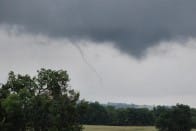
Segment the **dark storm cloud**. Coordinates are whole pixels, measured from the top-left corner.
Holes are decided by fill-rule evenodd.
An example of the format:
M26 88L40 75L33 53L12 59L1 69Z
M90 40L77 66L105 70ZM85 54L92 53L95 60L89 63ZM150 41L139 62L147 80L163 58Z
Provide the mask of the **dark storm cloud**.
M177 38L196 37L196 19L195 15L196 11L196 0L0 0L0 23L3 24L24 26L26 30L32 33L41 33L49 35L52 37L64 37L76 39L89 39L100 42L105 41L112 41L116 43L116 47L128 53L134 54L138 56L147 48L162 40L168 40Z

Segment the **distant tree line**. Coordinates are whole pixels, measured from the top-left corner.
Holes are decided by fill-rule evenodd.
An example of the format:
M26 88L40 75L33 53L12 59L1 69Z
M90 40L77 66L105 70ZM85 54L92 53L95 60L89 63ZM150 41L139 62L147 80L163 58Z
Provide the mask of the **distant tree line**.
M145 108L138 109L132 108L122 108L118 109L112 106L104 106L100 104L97 102L92 103L84 102L84 101L78 104L78 108L79 112L82 112L82 110L86 111L86 113L79 113L82 114L79 119L81 124L100 125L114 125L118 126L127 125L153 125L155 121L153 114L153 111L149 110Z
M80 112L79 123L87 125L103 125L124 126L155 126L161 131L190 131L191 128L196 128L196 109L190 109L190 107L186 105L178 104L175 106L157 106L152 109L152 110L145 108L116 108L112 106L108 106L102 105L97 102L89 102L83 101L78 104L78 111Z

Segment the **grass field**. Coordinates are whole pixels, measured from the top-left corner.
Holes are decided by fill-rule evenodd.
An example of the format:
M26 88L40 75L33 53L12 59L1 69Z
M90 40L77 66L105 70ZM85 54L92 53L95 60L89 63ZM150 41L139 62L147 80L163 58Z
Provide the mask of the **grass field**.
M87 125L89 126L84 126L84 131L158 131L153 127L144 127L140 126L142 127L138 126L137 127L135 126L128 127L124 126L91 126ZM196 129L191 130L194 131L196 131Z

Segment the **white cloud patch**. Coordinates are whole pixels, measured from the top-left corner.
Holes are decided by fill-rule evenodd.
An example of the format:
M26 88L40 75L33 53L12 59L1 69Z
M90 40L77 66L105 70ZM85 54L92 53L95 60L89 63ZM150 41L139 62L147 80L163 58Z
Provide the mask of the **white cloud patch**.
M66 39L53 39L40 35L35 36L31 35L17 33L17 30L9 29L0 27L0 81L4 82L9 71L12 70L18 73L26 73L34 75L36 74L36 70L40 69L41 67L55 69L65 69L69 72L71 80L70 84L74 89L79 90L81 94L81 98L94 101L95 100L102 102L106 102L110 101L115 102L121 102L143 104L171 104L180 103L189 104L196 107L195 99L196 99L195 93L196 91L196 39L190 39L182 43L177 41L161 42L158 46L149 48L145 58L138 60L130 55L124 54L114 47L112 43L97 44L97 43L90 41L70 41ZM80 47L85 58L90 65L85 62L76 46L76 44ZM92 67L95 69L98 74L96 74Z

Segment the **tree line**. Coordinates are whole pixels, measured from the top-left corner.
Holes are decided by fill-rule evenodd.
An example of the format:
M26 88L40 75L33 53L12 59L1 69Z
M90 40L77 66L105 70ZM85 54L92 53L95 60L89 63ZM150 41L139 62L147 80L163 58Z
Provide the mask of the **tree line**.
M6 82L0 86L0 130L3 131L69 131L82 131L82 125L103 125L126 126L155 126L161 131L190 131L190 129L196 127L196 109L192 109L186 105L178 104L174 106L169 107L163 106L156 106L152 110L145 108L116 108L112 106L106 106L101 104L97 102L90 102L83 100L79 100L79 92L75 91L71 89L68 83L70 79L66 71L62 70L39 69L36 76L32 77L28 75L15 74L14 72L9 72L8 78Z
M153 125L155 120L153 115L153 111L149 110L145 108L138 109L132 108L122 108L118 109L112 106L106 106L102 105L97 102L91 103L83 101L84 102L79 103L78 106L78 110L79 112L83 110L86 112L82 113L79 114L82 114L79 119L81 124L92 125L113 125L117 126L134 125Z
M80 115L79 120L81 124L90 125L103 125L124 126L155 126L162 131L172 131L176 130L177 131L183 129L182 131L188 131L192 128L196 128L196 109L192 108L192 109L187 105L178 104L174 106L157 106L152 109L153 110L146 108L116 108L112 106L107 106L100 104L97 102L89 102L83 101L78 104L78 111L81 112Z

